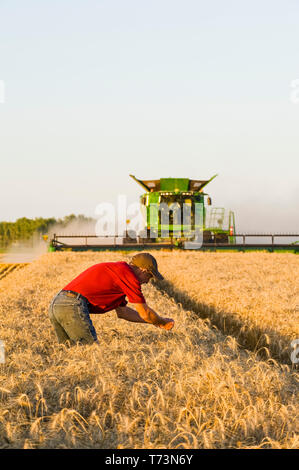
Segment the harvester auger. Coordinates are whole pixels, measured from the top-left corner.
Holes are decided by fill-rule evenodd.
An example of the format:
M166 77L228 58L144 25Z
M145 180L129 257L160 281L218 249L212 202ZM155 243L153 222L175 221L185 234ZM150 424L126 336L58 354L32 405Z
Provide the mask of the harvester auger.
M211 197L202 190L218 175L216 174L208 180L196 180L185 178L162 178L158 180L139 180L135 176L130 175L146 192L139 198L145 215L145 227L143 233L139 234L142 241L155 242L165 241L169 239L174 240L177 244L181 244L188 239L192 238L192 234L199 230L203 230L203 243L220 243L235 244L235 219L234 214L231 210L227 219L224 208L213 208L208 216L205 204L205 196L207 205L212 205Z

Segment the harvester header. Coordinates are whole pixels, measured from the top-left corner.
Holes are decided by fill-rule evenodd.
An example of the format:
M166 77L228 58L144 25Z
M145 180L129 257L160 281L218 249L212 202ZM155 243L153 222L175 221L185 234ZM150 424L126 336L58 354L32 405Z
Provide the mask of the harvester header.
M143 222L143 229L137 231L129 226L131 221L127 219L127 226L120 243L118 234L112 235L113 242L107 242L111 235L105 235L106 240L100 241L101 236L89 235L55 235L49 246L49 251L64 250L76 250L127 249L163 248L168 247L185 247L185 242L192 240L196 234L202 234L202 242L200 246L203 250L232 249L244 251L254 249L267 249L271 251L289 249L293 252L299 252L299 243L294 241L290 244L274 243L274 237L298 237L299 235L285 234L237 234L235 226L235 216L232 210L227 211L222 207L205 208L212 205L212 201L208 194L202 190L217 176L217 174L206 180L183 178L166 178L141 180L132 175L129 176L142 187L144 192L140 197L140 206ZM271 244L261 243L245 243L245 237L271 237ZM242 236L243 244L236 240ZM67 240L82 240L78 243ZM96 239L96 244L90 240Z

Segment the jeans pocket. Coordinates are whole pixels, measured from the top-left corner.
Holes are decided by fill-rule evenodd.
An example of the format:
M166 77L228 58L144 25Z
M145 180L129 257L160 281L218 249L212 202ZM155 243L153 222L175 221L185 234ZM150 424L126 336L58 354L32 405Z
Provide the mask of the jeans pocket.
M66 321L68 322L72 317L76 315L76 307L74 304L58 303L54 303L52 309L53 314L56 319L61 322L62 321Z

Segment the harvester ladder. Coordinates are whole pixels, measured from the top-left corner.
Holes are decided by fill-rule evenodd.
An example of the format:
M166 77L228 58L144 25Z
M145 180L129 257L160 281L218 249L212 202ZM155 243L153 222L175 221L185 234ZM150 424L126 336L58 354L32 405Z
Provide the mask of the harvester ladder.
M229 244L234 244L236 243L236 239L235 234L236 233L235 226L235 215L233 211L229 211Z

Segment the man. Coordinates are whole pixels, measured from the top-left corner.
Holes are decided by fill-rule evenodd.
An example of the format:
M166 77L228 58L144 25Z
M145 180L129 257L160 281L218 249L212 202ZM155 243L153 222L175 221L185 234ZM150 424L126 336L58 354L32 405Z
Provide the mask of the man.
M156 260L150 253L140 253L132 257L129 264L125 262L107 262L96 264L84 271L62 289L53 299L49 308L49 316L59 342L74 344L78 342L82 344L88 344L99 343L96 332L89 315L91 313L102 314L115 308L118 318L132 322L149 323L169 331L174 325L174 320L161 317L151 308L147 304L141 290L141 284L148 283L152 277L162 281L163 277L159 272ZM129 302L134 304L135 310L127 306L126 295Z

